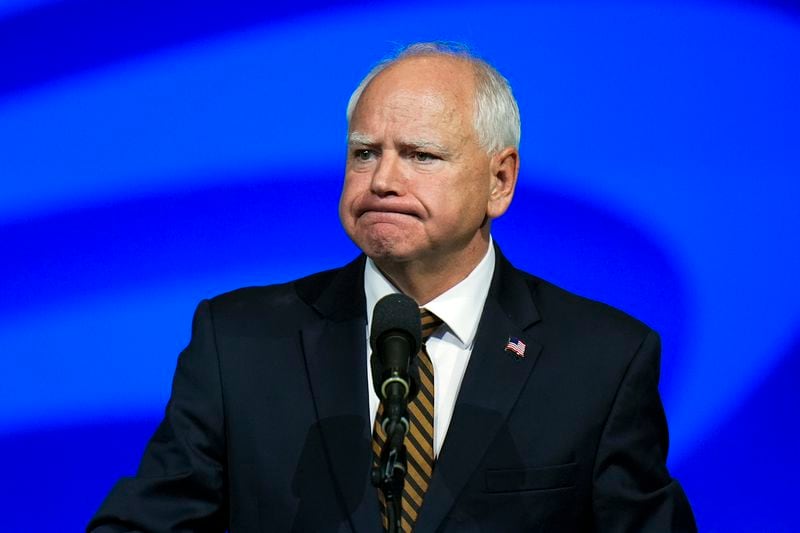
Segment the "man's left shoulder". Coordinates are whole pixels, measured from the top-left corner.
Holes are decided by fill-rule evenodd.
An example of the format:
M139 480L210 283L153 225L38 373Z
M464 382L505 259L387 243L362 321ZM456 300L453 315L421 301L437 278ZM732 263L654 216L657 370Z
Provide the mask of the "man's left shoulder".
M546 336L562 339L571 339L573 343L593 344L599 347L614 346L620 348L629 347L634 350L649 336L657 338L657 334L645 323L622 310L605 303L574 293L544 279L520 270L515 270L524 279L540 317L540 328Z

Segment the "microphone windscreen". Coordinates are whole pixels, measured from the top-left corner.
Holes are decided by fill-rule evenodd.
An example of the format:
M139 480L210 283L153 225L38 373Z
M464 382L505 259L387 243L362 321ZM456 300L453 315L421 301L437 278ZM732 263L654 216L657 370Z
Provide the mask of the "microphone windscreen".
M413 299L403 294L397 293L385 296L376 303L373 311L370 338L370 343L373 353L376 349L376 344L383 335L389 332L404 332L412 339L414 344L412 353L415 354L419 351L421 342L421 328L420 313L418 305Z

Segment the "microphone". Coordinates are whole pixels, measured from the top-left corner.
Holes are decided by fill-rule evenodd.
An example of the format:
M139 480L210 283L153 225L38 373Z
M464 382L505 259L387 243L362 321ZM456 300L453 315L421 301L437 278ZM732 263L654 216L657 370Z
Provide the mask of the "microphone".
M384 405L382 425L391 449L397 449L401 446L409 425L407 414L407 402L417 394L418 386L409 374L409 365L418 352L421 344L421 328L419 307L412 298L399 293L387 295L377 302L373 311L370 341L372 351L371 362L374 390Z

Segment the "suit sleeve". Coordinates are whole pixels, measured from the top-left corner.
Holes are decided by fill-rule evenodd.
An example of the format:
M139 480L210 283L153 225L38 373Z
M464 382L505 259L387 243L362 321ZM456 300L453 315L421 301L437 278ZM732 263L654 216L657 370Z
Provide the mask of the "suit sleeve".
M614 402L605 425L596 457L593 475L593 510L596 531L631 532L696 532L696 526L689 502L679 483L671 477L666 467L668 440L666 420L658 390L660 355L660 343L657 333L650 331L632 359L619 386Z
M88 532L103 533L126 531L225 531L227 519L224 415L218 356L210 306L205 300L199 305L194 317L191 342L180 355L165 416L148 445L136 476L122 479L115 485L97 513L87 527Z

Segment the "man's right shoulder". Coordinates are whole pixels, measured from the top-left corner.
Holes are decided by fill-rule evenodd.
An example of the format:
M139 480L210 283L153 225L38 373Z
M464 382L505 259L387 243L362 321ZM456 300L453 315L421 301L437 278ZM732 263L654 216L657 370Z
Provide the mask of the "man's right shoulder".
M267 308L274 310L283 306L292 306L300 304L311 305L321 293L345 267L340 267L315 273L301 278L286 282L266 285L241 287L215 296L207 299L214 309L235 311L240 310L245 312Z
M357 259L346 266L319 272L289 282L260 286L253 286L240 288L215 296L204 301L200 306L206 306L217 326L224 324L236 324L240 327L245 327L249 324L256 324L262 329L267 322L273 331L278 331L282 328L294 327L303 322L319 318L320 314L318 302L330 291L341 292L343 284L348 292L363 291L363 282L359 271L361 261Z

